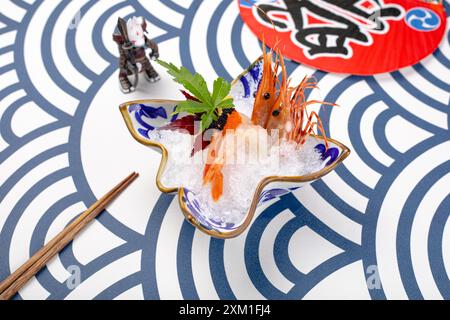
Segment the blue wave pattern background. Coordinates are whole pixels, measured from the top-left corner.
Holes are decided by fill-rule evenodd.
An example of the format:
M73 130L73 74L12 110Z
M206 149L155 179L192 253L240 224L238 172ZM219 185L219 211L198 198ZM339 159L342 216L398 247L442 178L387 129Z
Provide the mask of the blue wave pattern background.
M154 205L147 208L147 219L137 216L137 224L146 225L141 231L109 210L100 217L90 233L80 234L80 241L69 246L18 295L15 299L126 298L165 299L170 298L279 299L326 298L388 299L450 299L450 151L449 117L450 67L450 33L446 34L440 48L422 63L393 73L366 78L329 74L289 62L288 71L297 80L307 73L317 77L323 100L338 103L342 107L320 110L328 133L354 150L352 156L331 175L295 192L270 201L258 213L248 232L237 239L225 241L206 237L183 220L172 195L153 193ZM237 3L229 0L219 1L102 1L80 0L73 1L3 0L0 18L0 278L4 279L76 215L98 198L83 160L86 120L97 96L111 84L117 88L117 58L111 45L111 36L117 16L143 15L149 23L149 30L161 47L163 60L179 60L184 66L214 78L217 74L230 80L260 55L259 44L239 17ZM79 268L82 283L74 287L67 284L73 280L72 266ZM96 248L97 243L106 243L103 250ZM146 169L156 171L157 162ZM108 130L100 124L97 132ZM166 98L153 92L152 97ZM123 102L131 96L122 96Z

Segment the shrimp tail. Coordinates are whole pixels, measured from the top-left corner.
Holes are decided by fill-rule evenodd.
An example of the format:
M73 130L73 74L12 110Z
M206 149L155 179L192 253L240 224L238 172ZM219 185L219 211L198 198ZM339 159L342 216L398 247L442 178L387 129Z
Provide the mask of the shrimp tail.
M211 183L212 185L211 190L211 194L214 201L217 202L223 193L223 175L221 171L216 171L213 176L212 179Z
M221 166L216 164L214 165L209 165L207 164L204 169L204 173L203 182L204 185L210 183L211 183L211 193L212 199L216 202L219 200L223 193L223 174L221 171Z

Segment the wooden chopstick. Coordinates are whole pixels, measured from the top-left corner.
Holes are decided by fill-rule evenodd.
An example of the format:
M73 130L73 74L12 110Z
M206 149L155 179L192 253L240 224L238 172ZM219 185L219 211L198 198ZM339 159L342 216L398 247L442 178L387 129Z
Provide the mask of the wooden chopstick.
M94 219L126 188L138 177L138 173L132 173L104 196L97 201L55 237L43 247L26 262L0 284L0 300L9 300L35 275L57 254L72 241L79 232Z

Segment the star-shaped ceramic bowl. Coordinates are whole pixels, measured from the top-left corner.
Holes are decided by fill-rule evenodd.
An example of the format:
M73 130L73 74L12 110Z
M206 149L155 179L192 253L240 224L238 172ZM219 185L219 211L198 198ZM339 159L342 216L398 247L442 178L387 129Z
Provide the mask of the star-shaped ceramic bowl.
M166 193L178 193L178 199L180 207L187 220L198 229L211 236L222 239L235 237L244 232L251 222L258 206L270 200L287 194L326 175L333 170L350 154L350 150L343 144L333 139L328 139L329 147L326 151L322 137L313 136L309 139L315 139L317 143L316 149L322 152L323 157L327 162L324 168L319 171L304 176L268 176L260 181L253 195L251 204L242 220L236 224L224 223L212 220L202 212L199 200L195 193L183 187L167 187L161 182L168 158L168 151L163 145L150 139L148 135L150 131L160 128L176 120L177 116L171 116L179 101L167 100L140 100L125 103L120 106L120 110L130 133L137 141L144 145L155 149L162 153L162 159L156 177L156 184L160 191ZM252 105L254 94L262 77L262 58L255 61L252 65L233 81L231 94L237 102L243 100L250 102L245 105ZM237 110L248 114L249 110L239 110L240 106L236 105Z

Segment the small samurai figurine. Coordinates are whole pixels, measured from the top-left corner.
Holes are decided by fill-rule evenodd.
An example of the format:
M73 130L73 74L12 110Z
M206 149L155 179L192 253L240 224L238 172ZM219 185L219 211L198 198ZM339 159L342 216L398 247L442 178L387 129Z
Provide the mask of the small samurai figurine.
M137 87L139 79L139 72L143 72L147 80L152 83L160 80L160 77L152 65L149 59L146 55L146 48L150 49L150 59L155 60L159 58L159 51L157 43L151 40L147 36L147 23L143 17L133 17L126 22L121 18L118 19L118 27L119 33L113 35L113 40L118 44L120 56L119 68L120 66L119 78L121 89L124 93L129 93L135 91ZM133 82L131 82L128 76L133 76Z

